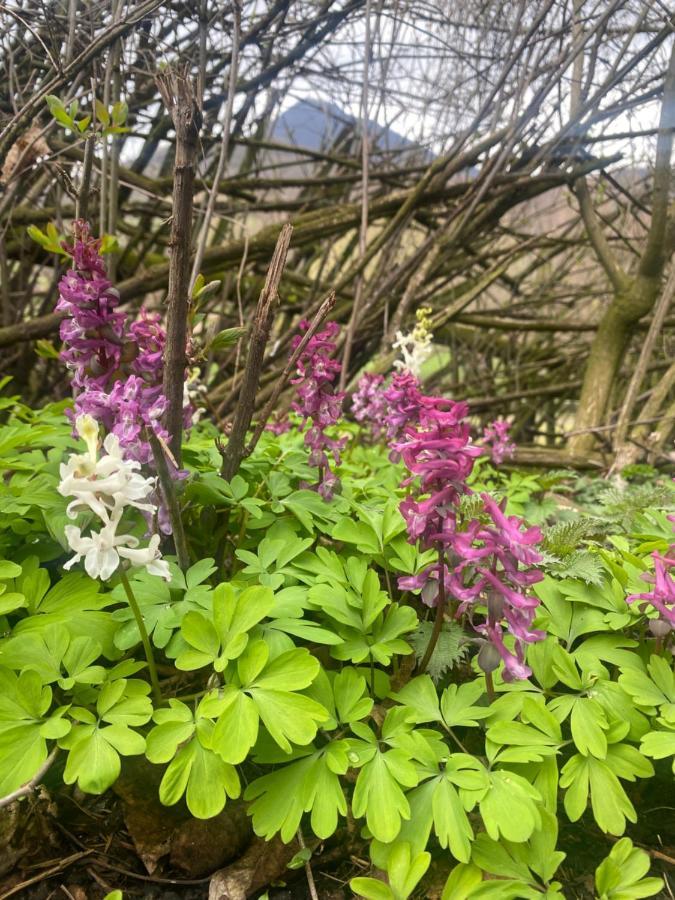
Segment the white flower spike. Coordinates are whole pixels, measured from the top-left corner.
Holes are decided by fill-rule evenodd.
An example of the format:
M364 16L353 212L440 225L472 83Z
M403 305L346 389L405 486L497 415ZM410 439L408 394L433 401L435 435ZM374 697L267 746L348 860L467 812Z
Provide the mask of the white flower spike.
M156 505L149 501L156 485L156 479L143 477L139 471L140 465L137 461L124 459L117 436L108 434L103 443L104 454L98 458L98 423L90 415L82 415L76 419L76 431L87 444L88 454L73 454L60 468L61 480L57 489L64 497L75 497L67 506L67 515L74 519L82 511L89 511L98 517L103 527L98 531L91 529L85 535L78 526L66 526L65 533L68 544L75 554L64 566L67 570L84 558L85 569L90 577L106 580L112 576L124 558L133 566L145 566L148 572L170 580L168 563L160 558L159 535L153 535L147 547L139 548L139 540L134 535L117 533L125 508L130 507L152 514L156 513Z

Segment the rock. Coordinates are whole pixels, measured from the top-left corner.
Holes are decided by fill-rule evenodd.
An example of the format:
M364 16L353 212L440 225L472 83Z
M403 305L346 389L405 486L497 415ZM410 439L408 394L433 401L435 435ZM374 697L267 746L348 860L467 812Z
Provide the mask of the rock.
M300 848L296 841L286 845L276 836L268 842L256 837L242 857L230 866L215 873L210 882L208 900L244 900L278 879L283 875L288 864Z
M195 878L213 872L239 856L251 840L252 834L250 820L246 814L245 805L240 802L229 802L219 816L206 820L190 819L177 827L171 841L171 863Z
M125 825L138 854L150 875L156 870L159 860L169 855L171 863L192 877L198 877L215 871L237 857L251 841L252 830L242 802L230 802L218 816L207 820L199 820L192 817L183 802L171 807L163 806L159 799L159 786L164 768L152 765L140 756L125 761L122 775L113 788L123 802Z

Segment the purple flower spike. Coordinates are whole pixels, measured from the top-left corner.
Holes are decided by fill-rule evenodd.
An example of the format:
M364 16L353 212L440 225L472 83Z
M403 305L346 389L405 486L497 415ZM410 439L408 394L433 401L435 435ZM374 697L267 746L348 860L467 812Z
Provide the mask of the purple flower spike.
M56 309L68 314L59 327L63 344L61 358L72 373L75 407L71 419L83 414L92 415L108 432L117 436L126 458L153 466L153 456L146 434L149 429L165 442L169 436L162 424L166 403L162 390L163 359L166 337L159 315L142 310L139 319L128 327L126 314L118 310L119 295L108 278L100 251L101 241L92 237L88 223L79 220L74 223L74 243L64 247L73 259L74 267L65 274L59 283L59 298ZM186 429L192 424L192 408L188 399L184 407Z
M366 372L361 377L358 383L357 390L352 397L352 413L355 419L368 427L370 431L371 438L375 443L382 437L387 428L387 402L383 388L384 376Z
M318 493L326 500L332 499L334 493L339 487L339 479L331 470L328 452L332 456L334 463L340 465L340 454L348 438L333 439L327 435L325 429L340 421L345 392L335 392L333 384L341 369L341 364L330 356L335 350L335 340L340 327L335 323L329 322L323 330L312 337L300 355L297 364L297 376L291 383L298 385L297 392L298 400L291 406L302 418L304 427L311 419L311 425L305 433L305 445L310 449L309 464L319 469ZM302 334L310 325L303 320L300 324L300 334L295 336L291 344L294 351L302 340Z
M511 424L504 420L496 420L489 425L485 427L483 435L483 442L494 463L500 464L507 458L513 458L516 450L516 445L510 439L509 432Z

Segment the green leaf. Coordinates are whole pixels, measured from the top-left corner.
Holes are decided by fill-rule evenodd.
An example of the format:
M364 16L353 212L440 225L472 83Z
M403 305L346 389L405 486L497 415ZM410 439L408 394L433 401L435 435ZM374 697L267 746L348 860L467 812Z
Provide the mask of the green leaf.
M115 126L122 126L126 121L128 113L128 104L124 101L121 100L114 103L111 111L112 121Z
M594 757L575 754L564 766L561 773L560 783L562 787L567 789L564 800L565 810L572 821L578 820L585 811L590 791L593 814L598 826L605 832L619 836L625 831L626 819L635 823L637 818L634 808L624 791L619 780L606 761Z
M527 840L536 828L541 827L541 817L539 807L541 800L539 793L525 778L507 770L500 770L489 773L490 786L479 804L482 818L489 836L496 841L502 836L508 840L518 842Z
M664 658L652 654L646 672L636 668L629 668L619 676L619 684L633 699L636 704L650 709L654 709L665 704L675 704L675 674Z
M286 868L293 870L301 868L312 858L312 852L310 848L305 847L295 854L287 865Z
M409 708L415 721L421 723L442 720L437 690L429 675L422 675L414 678L410 681L398 692L390 696Z
M652 731L642 736L641 747L641 752L652 758L659 759L671 756L675 756L675 731Z
M442 848L449 848L454 858L462 862L468 862L471 855L471 843L473 839L473 832L462 802L456 788L448 778L442 777L437 782L432 801L432 809L434 829Z
M78 726L76 732L79 738L73 745L69 752L63 777L65 784L72 784L76 781L82 791L93 794L103 794L117 779L121 769L119 753L106 738L105 730L99 730L93 726ZM143 752L144 742L141 737L141 747L139 752Z
M52 700L52 689L42 684L39 675L33 671L26 671L17 676L13 673L0 667L0 796L7 795L32 779L48 755L46 739L64 735L70 728L70 723L61 719L62 712L56 711L53 716L46 715Z
M72 118L68 113L62 101L56 95L46 95L45 99L52 117L58 122L66 127L74 130L75 124Z
M242 654L248 642L248 632L269 613L274 604L274 596L270 588L258 586L249 587L237 594L234 587L229 584L220 584L212 593L212 618L208 619L203 613L193 611L186 614L181 625L181 634L189 648L179 653L176 660L177 669L190 670L212 664L217 672L223 671L230 660L235 659Z
M252 801L250 808L255 833L269 840L275 833L280 832L282 840L289 842L297 832L303 813L311 811L310 823L313 831L319 838L325 839L334 833L337 828L339 815L346 816L347 806L338 775L347 771L347 741L335 741L322 750L284 766L252 782L246 790L245 798Z
M365 816L368 827L375 838L384 842L393 841L399 833L402 820L410 817L410 808L402 788L414 787L419 780L414 766L407 755L398 749L385 752L376 750L370 761L361 768L357 779L352 801L353 814L357 817Z
M96 98L94 102L96 116L97 120L102 123L103 126L107 127L110 123L110 115L107 109L103 103Z
M463 643L464 629L456 622L446 623L443 626L427 666L427 670L433 681L437 683L466 656L467 648ZM434 623L430 621L421 621L409 639L419 664L423 658L430 641Z
M0 579L13 579L19 577L22 571L21 566L9 560L0 560Z
M466 900L474 895L474 890L482 883L482 874L480 870L477 866L470 864L459 864L453 868L445 884L441 900Z
M443 693L441 700L441 710L444 722L449 727L463 726L468 727L476 726L479 720L490 715L492 711L489 706L477 706L473 704L486 693L481 679L459 685L455 684L449 685Z
M245 760L250 750L254 745L258 737L259 717L258 710L254 701L244 693L236 688L225 688L224 695L227 705L219 717L215 726L212 739L212 746L225 762L232 764L239 764Z
M664 886L661 878L645 878L650 868L650 860L647 852L634 847L630 838L624 837L617 841L609 854L597 868L595 874L596 892L599 900L635 900L656 895Z
M607 739L605 733L608 727L608 723L604 711L598 702L594 699L581 697L576 699L571 714L571 728L573 740L579 752L586 756L590 754L603 760L607 753Z
M187 806L193 816L199 819L207 819L217 815L221 812L225 805L227 797L236 798L240 795L240 784L235 768L222 760L220 756L204 746L197 737L193 737L187 744L181 747L169 765L161 781L159 794L161 802L167 805L174 805L185 793Z
M276 743L287 752L291 752L291 742L303 746L309 744L315 736L319 724L330 718L324 707L307 697L289 692L266 689L252 689L251 694L263 723Z
M367 900L394 900L395 896L388 885L376 879L365 877L357 877L350 880L349 885L354 894Z

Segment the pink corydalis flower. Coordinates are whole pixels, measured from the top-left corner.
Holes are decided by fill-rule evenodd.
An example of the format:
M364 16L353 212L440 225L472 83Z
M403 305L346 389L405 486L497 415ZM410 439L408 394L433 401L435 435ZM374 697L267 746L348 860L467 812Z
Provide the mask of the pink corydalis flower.
M334 382L341 370L341 364L330 355L335 351L335 340L340 328L335 322L328 322L322 331L312 336L297 361L297 377L291 380L297 387L297 399L291 406L301 417L303 426L312 421L305 434L305 445L310 449L309 464L319 469L319 480L316 488L323 499L330 500L339 485L339 479L332 471L328 454L332 455L333 463L340 465L340 451L345 447L347 438L332 439L325 430L340 421L345 393L335 391ZM296 349L310 324L303 320L299 325L300 333L293 338L292 349Z
M458 600L457 617L465 615L480 637L479 665L488 673L503 662L505 680L527 678L531 673L525 662L524 645L543 639L544 633L532 627L539 601L527 590L544 576L534 568L542 559L535 548L542 536L538 528L526 528L520 519L509 515L487 494L480 495L485 517L460 522L460 502L463 495L471 493L467 483L476 459L483 451L471 443L470 426L464 421L469 409L466 404L425 396L417 393L418 424L405 426L403 437L393 446L411 474L404 484L416 481L418 489L401 503L400 510L406 522L409 541L438 550L439 558L417 575L399 578L399 588L407 590L420 590L423 603L435 607L440 601L442 584L444 597ZM474 621L485 604L488 612L483 621ZM514 651L510 650L503 640L507 634L513 639Z
M451 545L456 523L456 508L461 496L469 491L466 481L473 468L475 459L482 451L471 444L470 426L463 420L469 409L465 404L439 398L419 396L419 427L407 426L403 436L393 447L411 474L404 484L419 478L419 495L431 495L417 499L411 495L402 502L400 509L406 521L409 538L412 542L420 540L425 549L439 544Z
M507 458L511 459L515 456L516 444L510 438L509 432L511 426L507 421L498 419L493 422L484 428L483 437L483 443L493 462L500 465Z
M385 420L387 431L386 435L390 444L399 439L407 425L418 425L422 398L419 388L419 380L407 370L393 375L390 385L384 390L383 394L387 409Z
M654 561L654 575L648 574L642 576L643 580L653 584L652 590L641 593L630 595L627 599L627 603L640 602L640 606L649 604L657 611L659 620L671 629L675 628L675 583L672 572L675 567L675 545L670 547L668 556L661 555L657 552L651 553ZM658 627L654 633L658 634Z

